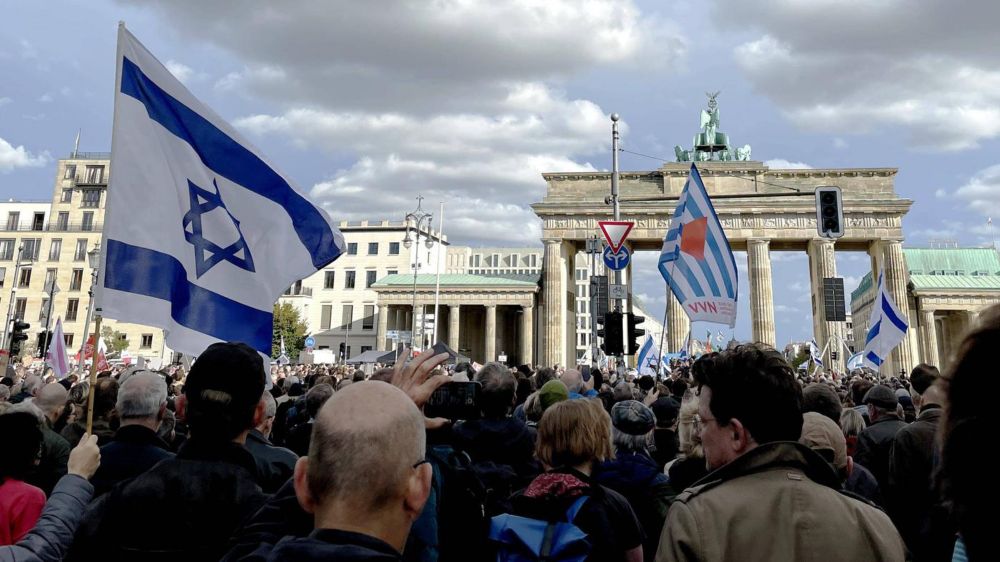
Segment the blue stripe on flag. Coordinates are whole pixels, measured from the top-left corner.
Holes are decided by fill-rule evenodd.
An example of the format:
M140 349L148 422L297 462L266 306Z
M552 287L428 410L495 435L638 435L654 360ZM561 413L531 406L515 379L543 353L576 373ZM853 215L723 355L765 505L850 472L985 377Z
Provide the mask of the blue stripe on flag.
M877 366L881 365L883 361L882 358L878 357L874 352L870 352L865 356L869 361Z
M887 299L882 298L881 308L886 318L902 332L906 332L908 326L902 319L898 317L890 305Z
M310 254L314 266L319 269L337 258L342 250L336 247L332 228L317 208L291 187L280 175L253 153L203 117L166 92L146 76L137 65L127 58L123 58L121 91L144 105L149 116L173 134L191 145L205 165L223 177L278 204L286 209L298 236Z
M727 263L723 258L720 246L713 233L708 229L706 233L706 242L716 260L723 282L727 288L727 297L734 298L734 294L733 285L728 272ZM692 200L691 204L688 208L688 212L695 218L701 218L706 216L706 213L698 206L697 201ZM701 268L709 279L713 278L711 271L705 263ZM722 296L716 287L713 279L710 283L713 287L715 296ZM707 194L700 182L700 175L697 183L707 199ZM713 219L721 226L713 211ZM730 251L731 260L732 255Z
M167 301L171 303L171 318L182 326L224 341L242 341L269 356L271 352L272 328L273 315L271 311L262 311L190 283L183 265L175 258L167 254L109 239L106 244L105 288L139 294Z
M870 342L876 337L877 337L880 330L881 319L879 319L869 330L866 336L866 345Z
M661 274L667 281L674 295L679 295L683 294L680 288L677 284L673 275L670 275L666 264L670 260L662 259L658 265L658 269L660 270Z
M680 271L681 274L684 275L685 279L696 296L700 297L704 297L705 293L703 289L694 274L691 270L687 259L681 259L675 260L674 272Z

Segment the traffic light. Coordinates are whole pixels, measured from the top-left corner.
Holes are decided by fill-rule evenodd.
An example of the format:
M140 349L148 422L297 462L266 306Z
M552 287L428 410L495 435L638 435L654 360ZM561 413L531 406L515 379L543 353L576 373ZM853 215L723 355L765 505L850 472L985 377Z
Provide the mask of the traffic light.
M38 333L37 351L36 353L38 357L45 357L48 350L49 345L51 341L53 332L50 330Z
M840 188L835 186L822 186L815 189L817 216L817 229L820 236L830 238L839 238L843 236L845 228L844 220L842 196Z
M638 339L645 335L645 330L637 327L638 325L643 323L645 318L630 312L627 314L628 334L627 332L628 349L628 355L635 355L640 350L641 346Z
M28 335L24 332L30 328L30 324L26 323L21 320L15 320L13 323L12 331L10 339L10 345L9 349L11 358L12 357L20 355L22 342L28 339Z
M623 354L622 323L622 312L610 311L605 314L603 318L597 318L598 325L603 327L603 329L598 329L597 336L603 338L603 342L599 348L608 356L619 356Z

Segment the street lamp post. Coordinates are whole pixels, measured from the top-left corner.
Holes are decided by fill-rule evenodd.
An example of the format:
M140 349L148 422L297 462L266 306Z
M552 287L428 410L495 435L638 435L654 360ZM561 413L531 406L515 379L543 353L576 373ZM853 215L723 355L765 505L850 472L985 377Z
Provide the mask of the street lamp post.
M79 364L83 364L85 360L85 351L86 345L89 335L89 328L93 313L94 297L94 288L98 280L100 261L100 244L98 243L91 251L87 253L88 263L92 271L92 281L88 293L88 309L83 334L82 342L79 354ZM94 347L97 348L97 342L95 337Z
M420 259L420 243L422 228L426 231L424 235L426 248L429 250L433 248L433 240L431 234L431 228L434 216L421 208L423 197L417 195L418 205L416 209L408 213L405 218L406 226L406 233L402 243L408 251L416 241L416 245L413 255L413 277L412 300L413 322L411 328L411 349L415 341L420 341L423 348L423 340L417 340L418 326L418 318L416 306L416 292L417 276L421 266ZM411 227L414 231L415 240L411 240L410 235Z

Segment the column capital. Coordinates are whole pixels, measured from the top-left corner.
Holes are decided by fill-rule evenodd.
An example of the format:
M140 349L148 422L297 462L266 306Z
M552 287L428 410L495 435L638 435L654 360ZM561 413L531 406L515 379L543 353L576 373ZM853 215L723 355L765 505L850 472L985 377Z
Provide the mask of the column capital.
M545 245L549 245L556 246L560 245L563 241L563 239L559 238L543 238L542 241Z
M767 238L748 238L747 241L748 246L751 245L759 246L764 245L769 245L771 240Z
M522 304L521 307L523 309L532 309L535 307L534 303L530 303L532 304Z

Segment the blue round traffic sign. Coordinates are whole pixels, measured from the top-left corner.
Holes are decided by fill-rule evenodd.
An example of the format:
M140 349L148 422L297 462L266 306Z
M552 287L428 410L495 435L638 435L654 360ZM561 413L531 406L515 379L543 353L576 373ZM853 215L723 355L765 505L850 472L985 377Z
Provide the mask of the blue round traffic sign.
M314 347L315 345L315 339L312 337L307 337L304 343L306 347Z
M622 246L616 254L610 246L606 246L602 254L605 265L611 270L616 271L625 269L629 264L631 254L627 247Z

